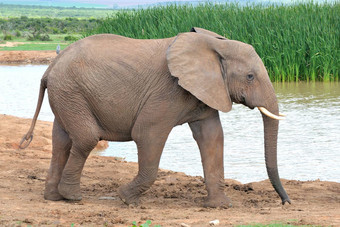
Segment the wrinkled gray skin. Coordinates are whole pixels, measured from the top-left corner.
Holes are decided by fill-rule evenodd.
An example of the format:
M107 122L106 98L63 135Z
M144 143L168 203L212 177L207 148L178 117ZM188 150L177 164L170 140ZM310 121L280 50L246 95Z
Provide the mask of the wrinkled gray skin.
M200 150L206 186L208 193L204 206L208 207L231 206L230 199L224 194L223 134L218 110L227 112L231 110L232 102L241 103L251 108L261 106L266 108L274 114L278 114L278 106L276 96L264 65L252 46L237 41L229 40L215 33L199 28L193 28L190 32L180 34L176 37L156 40L139 40L108 34L92 36L76 42L61 52L47 70L42 79L37 109L30 130L25 136L27 140L31 137L46 88L48 89L49 102L55 117L53 128L53 154L46 182L44 197L49 200L81 200L80 179L84 164L90 152L96 145L99 140L118 141L135 141L138 148L138 160L139 168L138 175L129 183L120 187L117 193L126 204L138 203L140 195L152 185L156 178L161 154L170 131L177 125L188 123ZM290 200L282 186L278 175L276 158L277 146L278 122L263 115L265 143L265 152L267 171L272 184L284 203Z

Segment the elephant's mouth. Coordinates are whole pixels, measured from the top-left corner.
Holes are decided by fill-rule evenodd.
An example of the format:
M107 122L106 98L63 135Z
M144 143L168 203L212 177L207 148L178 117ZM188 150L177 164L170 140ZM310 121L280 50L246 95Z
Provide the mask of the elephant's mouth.
M260 112L269 117L276 120L284 120L286 115L281 113L279 113L279 116L275 114L272 113L264 107L257 106L253 106L248 104L244 95L241 95L240 100L241 101L235 103L239 103L244 105L251 109L254 109L256 107L258 108Z
M284 120L286 115L281 113L279 113L279 116L272 113L265 108L263 107L256 107L258 108L260 112L269 117L276 120Z
M250 105L246 100L245 96L243 95L239 98L241 99L237 102L235 103L243 104L243 105L248 107L248 108L253 110L256 106Z
M250 109L254 109L254 107L249 105L246 100L245 96L243 95L241 95L238 99L234 101L235 103L242 104L250 108Z

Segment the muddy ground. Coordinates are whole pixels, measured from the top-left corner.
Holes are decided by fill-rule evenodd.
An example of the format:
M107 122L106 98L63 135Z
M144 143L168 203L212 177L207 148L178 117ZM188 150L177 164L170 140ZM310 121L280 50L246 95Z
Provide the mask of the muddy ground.
M159 224L163 226L179 226L184 223L190 226L209 226L210 221L218 219L221 226L261 223L306 224L326 226L340 226L340 183L320 181L307 181L283 180L283 184L292 200L292 205L281 205L280 200L268 180L246 184L242 184L233 180L225 180L225 193L233 200L233 207L228 209L208 209L202 207L203 199L206 193L202 177L192 177L181 173L165 170L160 170L157 180L150 190L143 195L139 206L127 206L117 197L117 187L131 180L137 172L137 164L124 161L118 158L97 156L95 151L88 159L84 169L81 184L83 198L82 202L57 201L59 202L47 201L43 199L44 184L51 156L51 133L52 123L39 121L36 127L34 140L26 150L18 150L18 143L29 127L31 120L0 114L0 226L7 225L39 225L70 226L71 224L87 226L107 225L112 226L129 226L134 221L141 224L149 220L154 224Z

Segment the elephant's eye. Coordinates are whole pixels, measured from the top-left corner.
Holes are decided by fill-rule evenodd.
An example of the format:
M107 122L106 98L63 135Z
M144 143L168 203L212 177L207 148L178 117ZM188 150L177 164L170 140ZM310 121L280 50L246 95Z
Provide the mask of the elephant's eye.
M254 75L252 74L248 74L247 77L248 82L249 81L253 81L254 79Z

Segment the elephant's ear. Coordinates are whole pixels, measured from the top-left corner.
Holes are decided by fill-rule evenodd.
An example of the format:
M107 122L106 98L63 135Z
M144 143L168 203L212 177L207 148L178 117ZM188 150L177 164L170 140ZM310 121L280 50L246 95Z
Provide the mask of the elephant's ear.
M200 28L196 27L192 27L194 28L191 28L190 32L195 32L197 33L209 35L219 39L226 40L228 39L226 38L225 37L218 34L205 29Z
M172 76L177 77L179 85L188 91L200 100L209 106L220 111L227 112L231 110L232 104L225 82L222 75L224 70L221 64L221 58L216 49L221 40L214 38L208 35L190 32L188 33L183 33L178 35L167 51L167 59L168 67Z

